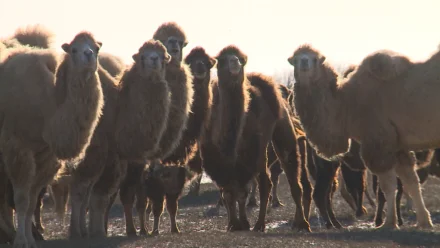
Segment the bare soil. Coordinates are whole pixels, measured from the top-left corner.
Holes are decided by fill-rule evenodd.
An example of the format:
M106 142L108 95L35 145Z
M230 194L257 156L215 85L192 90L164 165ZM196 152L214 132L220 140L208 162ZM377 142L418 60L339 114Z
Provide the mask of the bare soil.
M314 205L312 205L312 213L310 221L313 233L304 233L291 230L289 222L294 216L294 205L285 176L281 175L279 190L281 200L286 206L271 210L267 216L266 233L244 232L238 232L232 233L226 232L227 219L226 210L222 208L218 217L206 217L205 212L214 206L218 198L218 191L212 183L201 184L201 195L197 197L184 196L180 201L180 209L178 213L178 223L181 234L170 234L169 216L165 211L161 218L160 235L156 236L129 238L125 237L125 223L122 207L118 201L112 208L109 223L109 237L104 239L92 239L80 241L67 241L67 225L63 225L56 217L51 208L45 208L43 214L45 229L44 235L47 240L39 243L40 248L69 248L104 247L108 248L119 247L123 248L158 247L249 247L257 248L268 247L324 247L328 248L341 247L440 247L440 186L440 179L430 178L424 186L423 194L427 206L431 213L435 227L431 230L418 230L414 227L416 214L404 212L404 225L399 231L378 231L373 228L373 217L374 211L365 199L364 204L369 211L368 216L360 220L355 219L353 212L341 197L339 191L335 194L334 205L336 215L347 229L343 230L327 230L321 221ZM249 214L251 225L255 223L259 208L249 209ZM152 216L148 225L152 227ZM67 214L66 224L71 216ZM12 247L5 245L0 245L0 247Z

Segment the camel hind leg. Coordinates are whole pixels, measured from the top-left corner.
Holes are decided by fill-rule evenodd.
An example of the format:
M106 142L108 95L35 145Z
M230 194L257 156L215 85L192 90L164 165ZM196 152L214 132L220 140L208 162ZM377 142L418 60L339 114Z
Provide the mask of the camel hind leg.
M36 173L36 165L33 152L27 149L23 149L17 144L9 141L8 144L2 146L2 153L5 166L5 170L12 184L14 194L13 198L15 206L15 211L17 218L17 227L14 242L14 247L27 247L36 248L35 240L32 234L31 226L33 214L36 205L37 191L33 197L31 191Z
M385 228L398 229L397 223L396 206L396 200L395 202L396 196L397 182L395 170L393 169L383 172L377 174L378 178L380 187L384 193L387 205L387 210L385 223L381 226L377 228Z
M296 208L293 228L297 228L300 230L306 230L307 232L311 232L309 223L305 218L303 206L303 188L300 181L301 169L301 164L296 137L292 122L290 120L289 115L285 113L286 116L282 119L278 121L275 127L272 138L272 143L273 147L285 173L289 183L292 197L296 204Z
M415 162L415 158L410 156L412 155L408 152L400 152L398 154L399 166L396 171L401 181L403 186L413 200L417 218L417 226L423 228L432 228L433 226L431 219L430 214L426 207L422 196L421 189L418 176L414 168Z

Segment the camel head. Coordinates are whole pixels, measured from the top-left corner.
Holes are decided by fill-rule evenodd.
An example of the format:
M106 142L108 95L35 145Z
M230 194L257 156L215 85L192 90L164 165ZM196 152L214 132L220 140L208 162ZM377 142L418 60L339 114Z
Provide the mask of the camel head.
M163 187L166 193L173 194L180 193L180 191L188 180L189 176L189 172L184 166L174 165L165 165L158 163L150 165L150 166L154 167L149 169L152 171L152 176L157 180L158 180Z
M167 52L166 48L161 42L152 39L144 43L139 49L138 53L134 54L132 57L135 63L136 68L140 76L149 77L153 73L158 73L161 75L165 75L166 64L170 63L171 57Z
M395 52L388 50L380 50L369 55L363 59L359 66L356 70L350 74L352 79L358 81L362 82L369 83L377 81L387 81L397 77L407 70L411 67L412 63L409 59Z
M193 75L196 79L204 79L208 76L209 76L210 71L217 63L217 61L209 56L202 47L196 47L186 56L185 61L185 63L189 65L191 69L191 71Z
M323 65L326 58L318 51L310 46L306 44L301 46L294 52L292 56L288 58L288 62L294 67L294 74L296 82L302 85L305 85L311 82L315 82L316 80L320 78L321 74L324 73L324 69Z
M85 71L96 72L98 65L98 55L99 51L102 46L102 42L96 41L92 34L88 32L79 32L70 43L64 43L61 48L68 54L75 68L80 71Z
M240 49L233 45L231 45L222 49L218 55L217 54L216 60L218 61L217 66L218 75L219 79L224 78L228 78L237 80L237 82L242 83L244 76L244 68L247 62L247 55L243 53Z
M172 57L172 61L175 61L175 63L181 63L183 58L183 49L188 43L186 36L181 27L177 23L173 22L168 22L161 25L156 31L153 36L153 39L159 40L164 44L168 51L168 52Z

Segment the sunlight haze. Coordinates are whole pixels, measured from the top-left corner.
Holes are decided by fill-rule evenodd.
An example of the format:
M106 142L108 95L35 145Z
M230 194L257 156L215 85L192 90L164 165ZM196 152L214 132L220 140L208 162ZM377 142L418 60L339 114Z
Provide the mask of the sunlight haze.
M103 42L102 50L122 57L128 65L132 62L131 57L144 42L152 37L153 33L162 22L175 21L186 31L189 42L183 53L187 54L194 46L203 46L211 56L216 55L220 49L230 44L235 44L249 56L247 71L258 71L271 74L291 68L286 60L301 43L310 43L319 50L334 64L343 65L350 63L357 63L369 53L381 49L391 49L404 54L414 60L425 59L434 52L440 42L440 38L438 10L440 6L440 1L430 0L407 1L403 0L377 0L359 1L337 0L328 1L248 0L226 0L218 1L198 0L136 1L132 0L114 1L81 0L69 1L42 0L34 1L16 0L12 1L0 0L0 37L6 37L13 34L16 28L30 24L41 23L57 35L55 45L59 50L62 43L69 42L78 31L86 30L92 32L98 40Z

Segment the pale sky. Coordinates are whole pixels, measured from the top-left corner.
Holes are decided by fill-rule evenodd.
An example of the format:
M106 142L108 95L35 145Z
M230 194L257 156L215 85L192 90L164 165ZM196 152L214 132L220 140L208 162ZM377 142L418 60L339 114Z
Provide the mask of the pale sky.
M216 55L220 49L230 44L235 44L249 56L247 71L258 71L270 74L291 68L287 61L288 56L301 44L308 42L321 51L332 63L339 64L357 63L368 54L380 49L391 49L404 54L414 60L424 60L433 53L440 42L440 0L330 0L315 1L281 0L162 0L158 1L144 0L140 1L130 0L107 1L101 0L0 0L0 37L10 36L17 27L39 23L44 25L56 34L56 46L60 49L61 44L70 41L77 32L84 30L91 31L97 39L103 42L102 50L122 57L128 65L132 62L131 57L145 41L151 38L154 32L161 23L174 20L182 26L187 35L189 42L183 53L187 54L195 46L203 46L211 56Z

